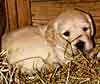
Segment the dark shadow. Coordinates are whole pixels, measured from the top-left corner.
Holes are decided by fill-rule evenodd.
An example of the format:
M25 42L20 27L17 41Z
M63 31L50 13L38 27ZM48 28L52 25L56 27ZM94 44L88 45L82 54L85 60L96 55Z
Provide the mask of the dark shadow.
M0 52L1 50L1 40L2 36L4 33L6 25L6 20L5 7L5 0L0 0Z

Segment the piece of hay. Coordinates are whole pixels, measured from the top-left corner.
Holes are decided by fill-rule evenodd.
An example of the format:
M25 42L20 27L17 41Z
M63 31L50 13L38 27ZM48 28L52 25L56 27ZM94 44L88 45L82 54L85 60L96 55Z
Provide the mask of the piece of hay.
M94 54L95 56L91 57L87 55L85 57L82 52L79 51L78 53L74 52L74 50L72 50L70 45L68 45L65 50L65 55L66 53L69 57L66 57L67 60L70 57L70 58L74 58L67 64L65 64L62 66L57 67L51 72L48 70L46 68L44 72L41 72L37 70L34 70L37 72L35 72L30 75L26 73L22 73L20 70L20 68L15 67L17 66L11 65L7 62L7 58L5 54L6 52L7 51L2 51L0 54L0 84L100 84L100 59L96 57L97 54ZM96 40L96 48L93 49L93 53L95 51L97 53L100 51L100 40L98 37Z

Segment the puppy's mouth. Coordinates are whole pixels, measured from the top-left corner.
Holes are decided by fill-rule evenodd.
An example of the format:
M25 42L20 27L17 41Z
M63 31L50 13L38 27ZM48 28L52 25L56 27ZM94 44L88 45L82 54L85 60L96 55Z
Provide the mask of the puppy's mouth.
M87 49L86 47L86 43L83 41L79 40L74 46L82 52L84 53L88 53L91 52L92 48Z
M80 40L75 44L75 46L76 48L83 52L85 51L85 42Z

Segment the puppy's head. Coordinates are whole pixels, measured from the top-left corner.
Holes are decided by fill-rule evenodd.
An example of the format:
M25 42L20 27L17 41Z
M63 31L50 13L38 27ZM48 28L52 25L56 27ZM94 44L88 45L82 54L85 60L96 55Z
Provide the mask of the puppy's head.
M72 10L68 10L57 17L54 21L50 22L50 24L48 26L46 33L46 35L48 39L51 43L53 43L57 44L54 42L58 41L58 38L62 38L64 40L61 40L65 42L65 40L71 43L72 47L73 48L78 49L82 51L90 51L93 47L93 38L94 34L93 21L90 15L90 14L84 12L76 9L70 9Z

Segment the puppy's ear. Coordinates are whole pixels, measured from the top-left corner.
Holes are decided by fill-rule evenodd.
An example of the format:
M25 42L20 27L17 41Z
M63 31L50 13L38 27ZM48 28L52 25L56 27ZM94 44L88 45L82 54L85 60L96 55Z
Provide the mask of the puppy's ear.
M86 14L86 18L87 17L89 22L91 26L91 36L94 36L95 34L95 24L93 18L91 14Z
M89 13L81 10L77 8L74 9L78 11L85 13L83 14L87 17L89 24L90 22L91 28L91 36L94 36L96 31L95 25L92 15Z
M56 22L53 21L49 23L47 27L47 29L45 33L45 36L48 42L49 41L50 43L54 43L56 39L56 32L57 26Z

